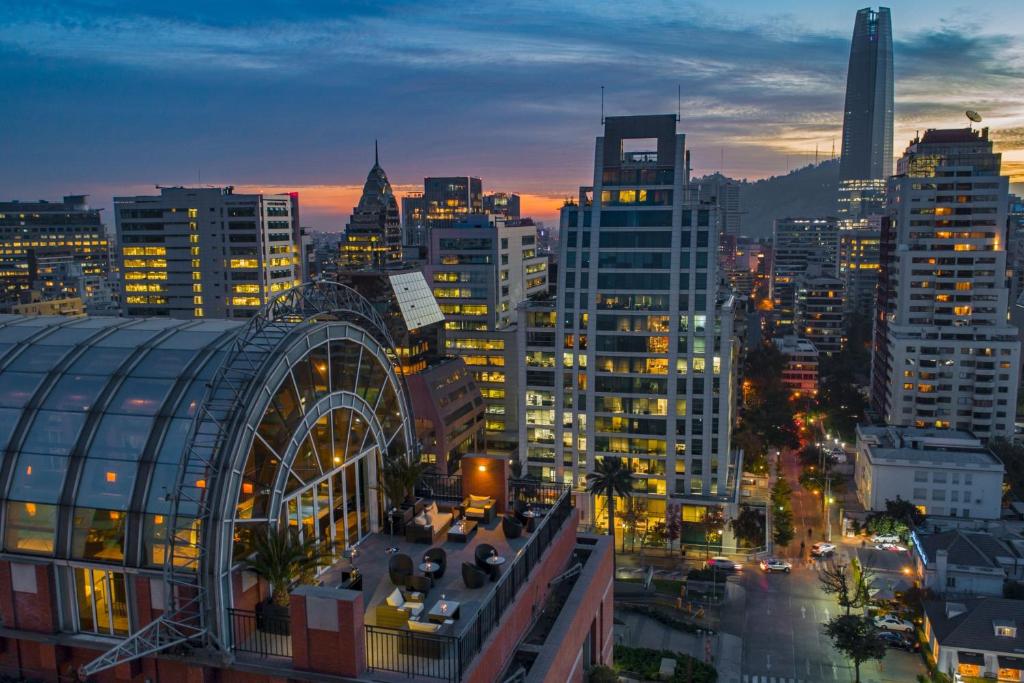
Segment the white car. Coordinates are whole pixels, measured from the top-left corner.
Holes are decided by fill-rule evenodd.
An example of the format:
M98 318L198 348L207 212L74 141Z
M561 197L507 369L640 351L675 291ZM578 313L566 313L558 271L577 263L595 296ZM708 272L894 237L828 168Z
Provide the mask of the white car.
M811 546L811 555L820 557L829 555L835 552L836 548L835 544L824 542L817 542Z
M875 545L875 549L884 550L895 552L904 552L909 549L897 543L883 543Z
M890 631L903 632L914 632L914 625L910 622L890 614L875 618L874 623L877 628Z
M778 572L790 573L793 564L783 559L777 558L767 558L760 561L759 565L762 570L769 573Z
M892 544L899 543L900 539L897 535L892 535L876 534L871 537L871 542L875 544L883 544L890 543Z

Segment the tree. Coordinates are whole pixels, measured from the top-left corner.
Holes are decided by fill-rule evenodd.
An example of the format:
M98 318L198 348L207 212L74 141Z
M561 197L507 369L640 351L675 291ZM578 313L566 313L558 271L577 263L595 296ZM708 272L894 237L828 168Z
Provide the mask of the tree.
M389 458L385 458L382 463L380 473L380 483L376 488L385 495L393 507L398 507L412 497L416 484L432 465L421 461L414 461L403 456Z
M762 510L745 505L740 508L738 515L729 522L731 529L738 539L750 547L759 547L763 545L765 540L765 516Z
M267 581L271 590L271 600L275 605L287 607L289 603L288 589L292 582L298 579L309 578L314 574L317 566L332 558L332 544L320 543L316 537L301 539L298 530L287 526L283 526L277 529L266 528L261 532L255 533L252 538L253 553L244 563L248 569Z
M792 490L787 480L779 472L776 481L771 490L772 512L772 531L773 541L778 545L784 547L795 538L795 534L791 504L791 498Z
M836 595L839 605L845 609L846 615L850 615L853 608L859 608L867 606L870 601L870 587L872 576L868 570L853 571L846 565L834 564L819 571L819 580L824 593Z
M1024 447L1003 438L994 438L987 443L989 447L1003 463L1005 470L1005 481L1009 491L1018 498L1024 498ZM1022 392L1022 400L1024 400L1024 392Z
M870 617L846 614L837 616L825 624L824 629L836 648L852 660L855 671L855 683L860 683L860 667L862 663L874 659L879 660L885 657L886 651L886 646L879 636L879 632Z
M628 499L632 498L634 473L630 467L626 465L620 457L604 456L596 461L594 470L586 475L588 492L593 496L606 496L607 500L608 526L608 534L612 536L613 548L612 556L613 564L613 578L615 574L614 527L615 495Z

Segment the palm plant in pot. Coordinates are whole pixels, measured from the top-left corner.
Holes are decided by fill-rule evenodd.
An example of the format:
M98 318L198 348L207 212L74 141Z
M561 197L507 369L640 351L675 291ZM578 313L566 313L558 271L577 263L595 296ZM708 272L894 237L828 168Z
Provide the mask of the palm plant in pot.
M303 539L295 528L284 526L275 529L268 527L253 535L252 542L253 553L245 561L245 568L266 580L270 587L271 595L267 601L257 605L257 627L264 631L285 634L289 633L289 588L293 582L311 583L319 565L331 560L333 544L320 542L314 537Z
M392 507L406 507L412 504L415 499L413 495L416 484L431 465L421 461L413 461L404 457L387 458L382 462L379 489L390 502Z

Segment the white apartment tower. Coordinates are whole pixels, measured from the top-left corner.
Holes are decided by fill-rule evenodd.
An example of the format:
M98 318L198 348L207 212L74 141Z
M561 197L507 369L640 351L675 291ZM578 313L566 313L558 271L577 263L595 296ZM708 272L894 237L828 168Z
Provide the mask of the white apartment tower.
M297 242L298 200L296 194L235 194L232 188L172 188L160 188L160 195L113 198L123 283L122 310L125 315L164 316L175 318L249 318L273 296L300 283L300 262Z
M889 183L887 214L882 223L880 254L881 273L876 311L872 371L872 405L887 424L968 431L982 439L1013 434L1018 386L1020 347L1016 329L1007 323L1008 291L1005 278L1008 177L1000 175L1001 155L994 152L986 130L930 130L911 141Z
M716 257L719 235L718 205L698 202L696 189L690 186L684 134L677 134L675 115L606 117L603 137L596 139L594 185L580 189L578 206L564 206L555 315L545 311L542 304L528 304L522 313L527 324L522 333L528 350L522 376L526 378L524 434L543 435L548 443L521 442L520 455L534 474L582 487L598 459L614 455L626 459L637 474L636 497L650 519L664 519L670 503L686 521L697 521L708 506L722 507L736 502L739 462L730 445L735 369L732 300L720 301ZM549 351L542 350L550 335L554 337ZM552 417L550 436L544 423Z

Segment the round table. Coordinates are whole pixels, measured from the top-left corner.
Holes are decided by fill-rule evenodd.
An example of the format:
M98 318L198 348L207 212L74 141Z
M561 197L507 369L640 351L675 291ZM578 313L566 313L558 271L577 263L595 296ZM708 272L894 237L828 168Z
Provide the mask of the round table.
M506 562L506 558L502 556L498 555L496 556L490 556L485 559L486 563L493 566L500 566Z
M419 570L423 572L424 574L429 575L436 571L440 569L440 565L437 563L427 561L422 563L418 565Z

